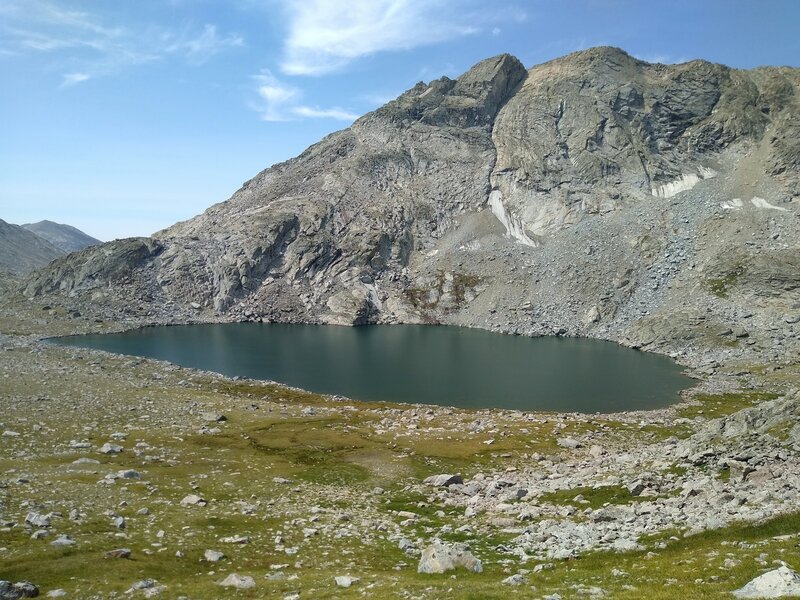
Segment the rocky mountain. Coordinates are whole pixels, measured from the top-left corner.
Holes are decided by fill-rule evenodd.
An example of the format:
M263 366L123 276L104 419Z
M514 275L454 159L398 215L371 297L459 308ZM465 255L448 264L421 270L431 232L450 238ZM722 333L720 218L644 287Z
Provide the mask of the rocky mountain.
M48 220L44 220L36 223L23 224L22 227L34 233L67 253L76 251L91 246L97 245L102 243L101 241L88 235L76 228L69 225L56 223Z
M20 226L10 224L0 219L0 271L14 275L22 275L47 264L57 258L64 255L64 251L37 235Z
M524 334L588 335L681 355L745 356L758 352L761 361L796 353L800 310L800 175L800 69L768 67L745 71L699 60L677 65L648 64L618 49L602 47L576 53L527 69L509 54L487 59L454 81L446 77L418 85L344 130L331 134L295 158L260 172L228 200L151 237L110 242L63 258L28 279L24 292L101 313L150 321L252 319L350 324L406 322L449 323Z

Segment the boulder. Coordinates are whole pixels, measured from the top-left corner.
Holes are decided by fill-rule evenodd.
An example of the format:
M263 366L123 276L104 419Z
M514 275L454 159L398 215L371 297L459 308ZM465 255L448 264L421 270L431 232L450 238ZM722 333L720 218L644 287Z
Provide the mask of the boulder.
M209 562L218 562L225 557L224 553L219 551L209 549L204 552L204 559Z
M440 474L426 478L423 483L437 487L448 487L452 485L464 483L461 475Z
M423 550L418 567L418 573L443 573L460 567L478 573L482 572L482 563L469 550L468 546L464 544L450 544L437 540Z
M223 587L231 587L242 590L254 588L256 585L255 581L252 577L235 573L232 573L217 584Z
M29 512L25 518L25 523L38 528L45 528L50 527L51 521L49 516L33 512Z
M17 600L21 598L31 598L40 596L38 587L31 583L26 581L14 583L4 580L0 580L0 600Z
M207 503L205 499L198 495L194 494L191 494L184 497L180 502L180 506L205 506Z
M127 548L120 548L112 550L104 552L104 558L112 558L129 559L132 553L131 549Z
M335 576L335 582L338 587L349 588L355 583L359 581L359 578L348 576Z
M573 438L567 437L557 439L558 446L569 449L576 449L581 447L583 445L579 441Z
M103 454L110 455L115 455L120 453L123 451L123 447L119 445L110 443L106 443L99 448L98 452Z
M755 599L778 598L792 596L800 596L800 574L785 565L768 572L752 580L741 588L731 593L737 598Z

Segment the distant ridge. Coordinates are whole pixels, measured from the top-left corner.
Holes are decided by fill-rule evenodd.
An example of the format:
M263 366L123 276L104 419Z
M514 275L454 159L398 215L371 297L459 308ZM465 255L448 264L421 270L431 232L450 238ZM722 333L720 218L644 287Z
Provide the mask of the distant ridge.
M102 241L88 235L76 228L69 225L56 223L48 220L43 220L36 223L23 224L22 227L31 232L44 239L54 246L68 253L83 249L87 247L102 243Z
M45 239L19 225L12 225L0 219L0 270L16 275L24 275L35 269L45 265L57 258L63 256L66 252L52 244Z

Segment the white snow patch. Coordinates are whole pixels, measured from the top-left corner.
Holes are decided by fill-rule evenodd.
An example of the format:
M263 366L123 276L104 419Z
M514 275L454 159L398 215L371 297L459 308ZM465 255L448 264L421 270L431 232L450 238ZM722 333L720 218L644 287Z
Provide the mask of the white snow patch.
M752 197L751 202L756 208L770 209L782 211L787 211L788 209L776 206L771 204L763 198L757 197Z
M720 204L723 209L734 210L738 210L742 209L744 204L742 200L738 198L731 199L733 200L723 202Z
M460 245L458 249L461 251L475 251L481 249L481 244L478 240L473 240Z
M692 173L684 174L679 178L671 182L652 188L651 191L652 195L659 198L670 198L684 191L692 189L699 181L716 177L717 172L707 167L699 166L696 173Z
M510 214L502 202L502 193L498 190L493 190L489 196L488 203L492 212L505 228L508 237L512 238L525 245L535 247L538 245L526 233L521 219Z

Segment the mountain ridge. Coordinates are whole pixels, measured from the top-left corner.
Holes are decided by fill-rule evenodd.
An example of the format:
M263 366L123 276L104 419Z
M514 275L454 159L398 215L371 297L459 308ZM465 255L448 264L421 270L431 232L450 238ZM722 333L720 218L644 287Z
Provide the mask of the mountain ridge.
M43 266L59 257L64 255L64 251L58 248L43 238L21 226L10 224L0 219L0 271L16 276L24 275L37 268Z
M506 54L481 61L457 79L442 78L417 86L290 159L261 171L227 200L150 238L113 242L69 257L34 275L26 284L27 296L70 295L99 311L164 322L186 319L292 321L349 324L408 322L449 323L531 335L587 335L677 354L746 355L768 345L769 328L800 307L796 251L800 152L799 69L779 67L739 70L699 60L677 65L651 65L612 47L579 52L528 68ZM733 327L752 329L751 343L730 343L722 332Z
M22 227L34 233L67 253L82 249L93 245L102 244L101 240L97 239L70 225L66 224L62 224L47 220L43 220L35 223L21 224Z

